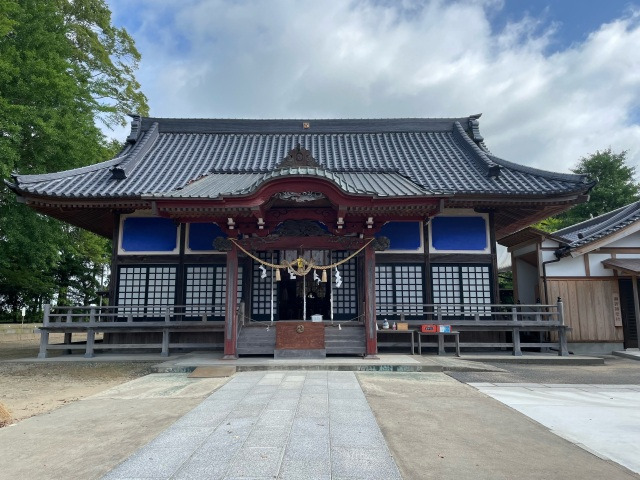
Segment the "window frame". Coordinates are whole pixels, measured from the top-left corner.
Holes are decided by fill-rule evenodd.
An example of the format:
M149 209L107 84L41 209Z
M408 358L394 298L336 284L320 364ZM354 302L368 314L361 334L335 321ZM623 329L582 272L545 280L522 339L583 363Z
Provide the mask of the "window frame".
M473 316L473 313L480 311L479 306L487 306L482 308L490 310L490 305L494 304L494 297L493 278L494 274L491 263L430 263L430 275L429 282L431 293L431 297L434 305L447 305L449 304L462 305L462 310L450 312L448 309L442 312L442 317L458 317ZM487 283L483 281L482 285L486 285L486 291L489 293L488 302L479 303L479 302L472 303L465 300L465 289L464 278L462 268L486 268L487 272ZM434 273L440 274L442 272L433 272L435 268L444 268L449 267L458 268L458 275L457 282L450 285L458 285L458 301L452 302L444 302L436 301L436 286L441 286L440 282L436 282ZM473 292L468 287L472 283L467 283L467 292ZM472 311L466 308L468 306L475 306ZM469 311L469 313L464 312Z
M398 305L399 290L404 291L403 289L399 289L397 281L402 278L398 272L399 269L410 267L418 268L420 271L421 285L420 289L411 290L407 289L406 292L417 291L421 291L421 300L415 304L423 306L426 302L426 288L427 282L425 264L416 262L406 263L390 262L376 263L376 315L384 315L388 318L399 319L400 315L397 313L381 313L381 309L382 303L378 301L381 297L380 282L381 278L378 272L378 268L391 268L391 287L386 289L386 298L390 290L392 299L391 305ZM415 310L415 314L405 315L406 320L423 318L424 314L423 309L421 308Z

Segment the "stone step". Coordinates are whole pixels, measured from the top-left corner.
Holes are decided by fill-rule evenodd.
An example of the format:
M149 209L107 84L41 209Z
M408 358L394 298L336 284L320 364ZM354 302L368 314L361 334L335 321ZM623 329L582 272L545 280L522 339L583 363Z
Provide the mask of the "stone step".
M353 347L355 348L346 348L334 349L327 347L326 352L327 354L340 355L365 355L366 351L365 347L359 348Z

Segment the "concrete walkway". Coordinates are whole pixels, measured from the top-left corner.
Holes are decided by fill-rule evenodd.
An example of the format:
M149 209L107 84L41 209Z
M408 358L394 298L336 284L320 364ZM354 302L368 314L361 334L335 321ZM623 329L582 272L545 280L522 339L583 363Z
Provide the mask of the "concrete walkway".
M238 372L230 381L160 435L105 476L105 480L132 478L177 479L207 478L212 479L286 479L401 480L400 475L354 372L319 371L275 372Z
M602 458L612 460L640 474L640 385L601 385L557 384L469 383L475 388L544 425L556 434Z
M634 349L628 349L620 351L614 351L613 354L614 355L621 357L640 361L640 350L636 348L632 348Z

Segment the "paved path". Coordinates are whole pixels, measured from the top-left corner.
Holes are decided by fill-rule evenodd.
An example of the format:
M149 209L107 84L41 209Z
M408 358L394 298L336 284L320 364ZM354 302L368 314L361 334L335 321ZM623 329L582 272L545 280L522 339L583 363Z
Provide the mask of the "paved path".
M193 410L105 476L105 480L137 478L170 479L208 478L213 479L284 479L401 480L400 473L391 455L354 372L298 371L294 372L252 372L240 373Z
M640 474L640 385L547 384L531 383L470 383L470 385L542 424L558 435L602 458L610 459Z

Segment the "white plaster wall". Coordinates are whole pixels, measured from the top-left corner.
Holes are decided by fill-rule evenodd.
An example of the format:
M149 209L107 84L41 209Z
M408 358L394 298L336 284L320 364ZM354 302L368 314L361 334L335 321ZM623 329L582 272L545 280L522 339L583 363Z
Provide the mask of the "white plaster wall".
M614 276L613 270L604 268L601 262L605 260L611 259L611 255L607 254L588 254L589 261L590 273L591 276Z
M545 262L546 261L554 260L556 258L554 254L554 251L548 250L542 250L541 253L541 257L542 257L541 261Z
M583 255L575 258L569 257L564 257L558 262L547 264L546 269L547 277L581 277L586 275L584 260ZM554 259L555 257L552 252L543 252L543 258L545 261Z
M536 246L535 244L531 244L520 248L513 251L514 256L519 256L532 252L536 250Z
M616 254L616 258L619 259L638 259L640 256L640 254Z
M559 247L559 243L556 241L545 239L542 244L542 247L545 248L554 248L554 249Z
M640 232L636 232L616 241L610 243L606 245L602 245L601 247L612 248L619 247L623 247L640 248Z
M518 298L522 304L534 304L536 300L536 295L535 288L538 282L538 273L536 268L521 260L516 260L517 268L517 288Z

